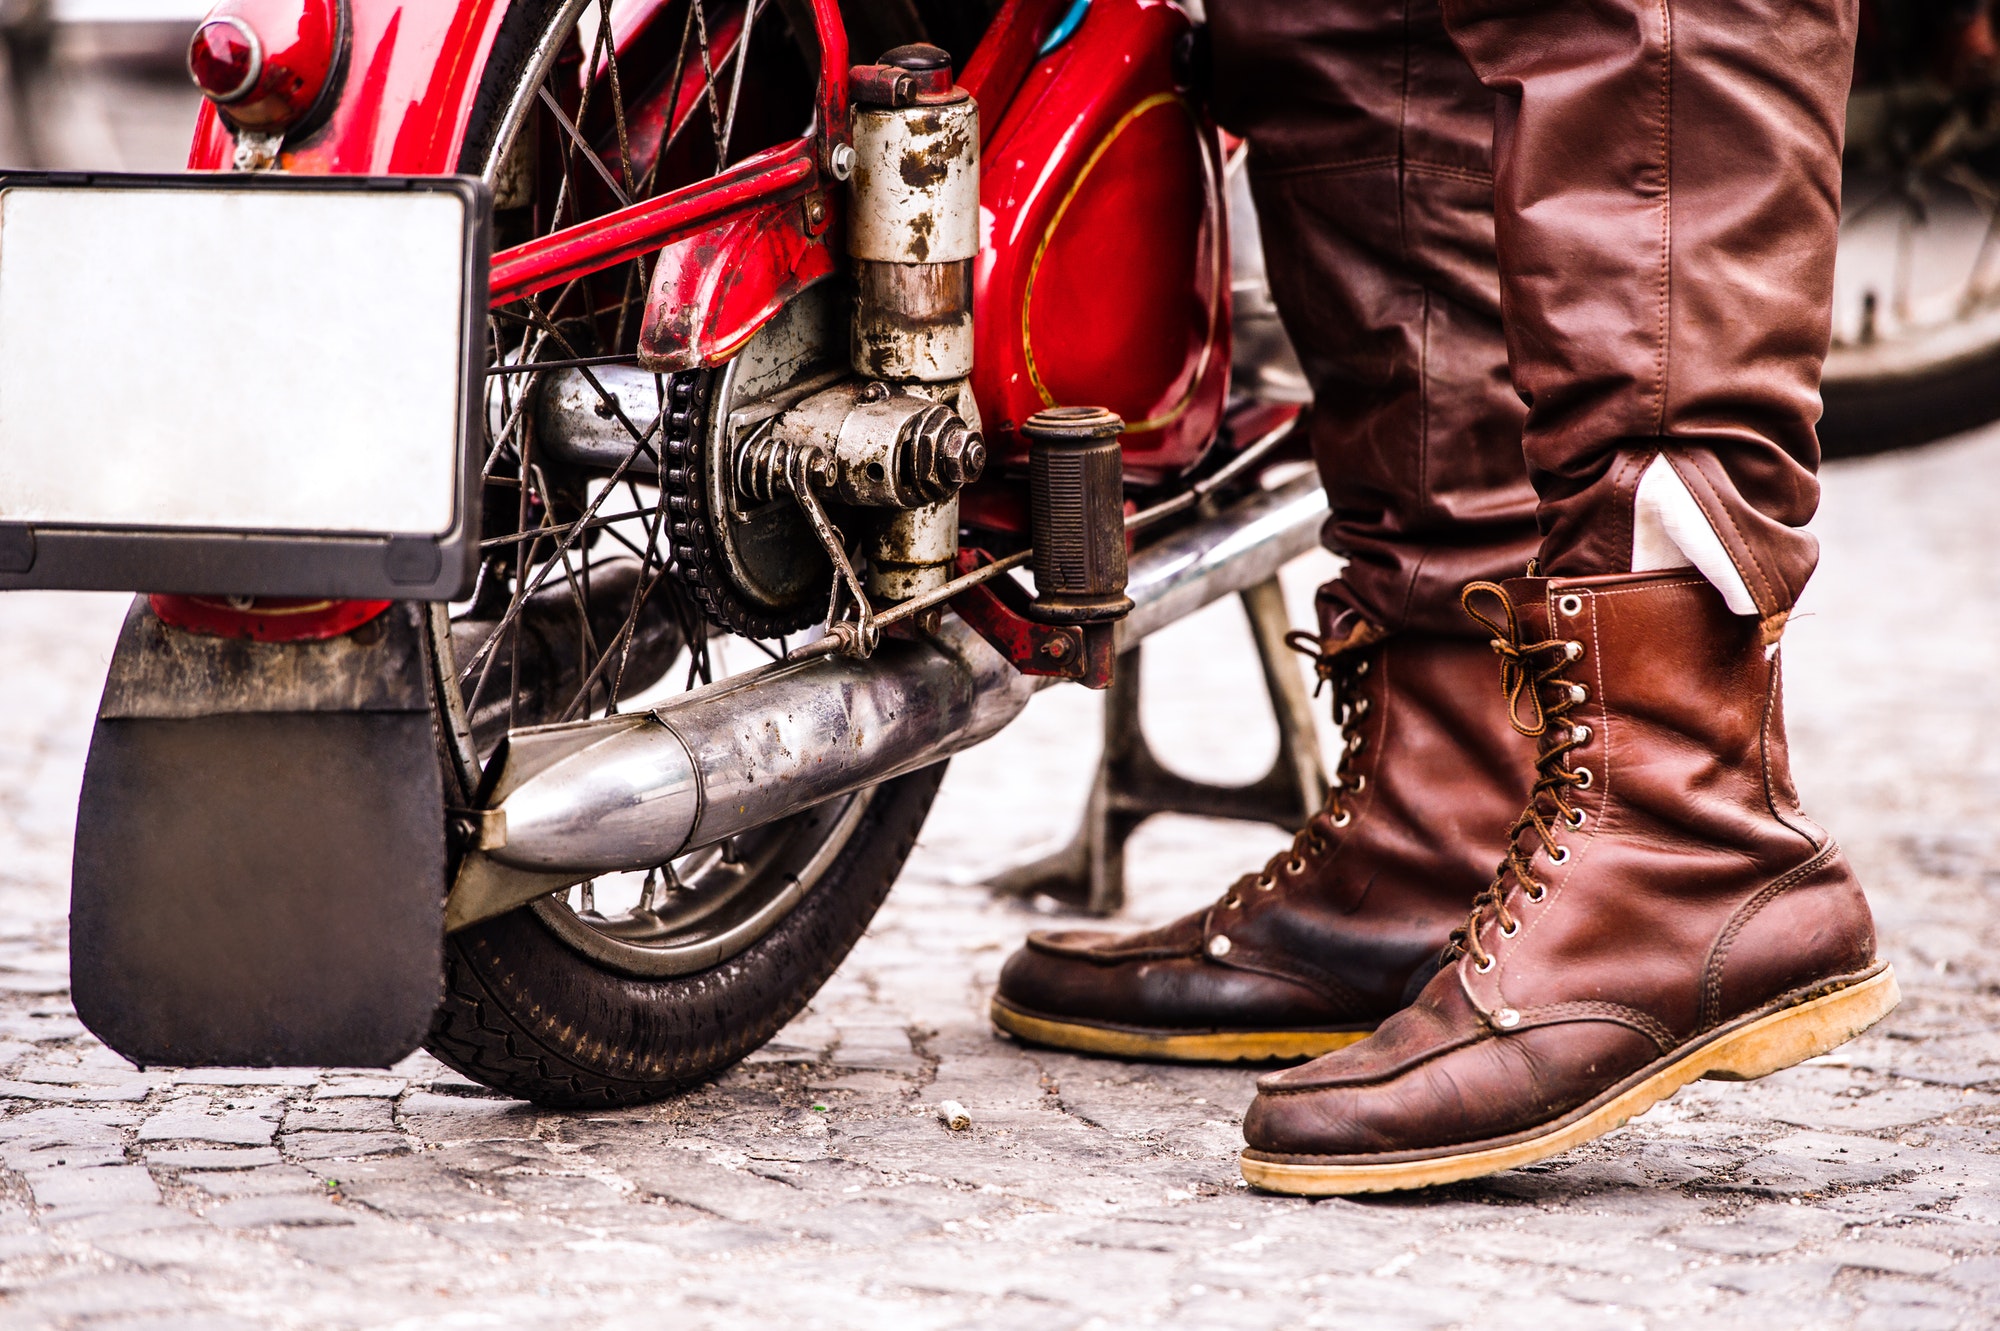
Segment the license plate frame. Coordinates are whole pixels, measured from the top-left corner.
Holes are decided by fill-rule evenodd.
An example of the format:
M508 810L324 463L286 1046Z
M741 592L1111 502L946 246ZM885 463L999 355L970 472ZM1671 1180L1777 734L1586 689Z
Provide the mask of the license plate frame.
M300 176L278 173L139 174L0 172L0 588L447 600L469 595L477 566L491 199L485 184L471 177ZM121 352L92 371L62 358L60 341L82 358L92 302L128 312L103 330ZM68 247L128 273L130 304L120 308L115 276L57 262ZM207 332L241 326L243 337L192 337L170 323L177 308ZM66 338L37 337L36 314L77 325ZM295 353L317 336L340 374ZM64 470L68 457L96 458L77 480ZM193 225L202 217L232 221L219 234ZM383 290L394 303L378 316L367 302ZM170 404L147 415L147 385ZM297 390L308 383L323 392L309 403ZM207 392L224 411L203 417ZM125 245L102 244L123 225Z

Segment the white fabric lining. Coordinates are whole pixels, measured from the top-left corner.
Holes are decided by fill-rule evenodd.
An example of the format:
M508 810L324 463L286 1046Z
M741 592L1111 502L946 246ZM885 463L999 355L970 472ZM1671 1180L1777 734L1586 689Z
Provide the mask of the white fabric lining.
M1739 615L1757 615L1757 608L1740 573L1696 500L1664 455L1653 458L1636 490L1631 568L1634 573L1693 567L1718 589L1729 609Z

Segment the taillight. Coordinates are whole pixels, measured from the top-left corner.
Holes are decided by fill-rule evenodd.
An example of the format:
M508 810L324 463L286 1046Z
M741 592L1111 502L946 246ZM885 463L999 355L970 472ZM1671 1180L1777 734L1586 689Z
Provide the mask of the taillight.
M236 127L270 133L293 130L319 107L338 66L344 36L341 0L225 0L210 11L191 41L187 63L195 85L216 104L225 118Z
M189 70L197 86L203 93L219 103L228 104L248 94L261 76L263 61L260 43L246 22L235 18L214 18L204 23L192 40L188 58Z

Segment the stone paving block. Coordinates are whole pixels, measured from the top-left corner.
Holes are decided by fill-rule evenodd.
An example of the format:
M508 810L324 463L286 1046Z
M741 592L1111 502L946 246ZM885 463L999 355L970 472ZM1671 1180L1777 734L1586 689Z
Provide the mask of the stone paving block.
M286 1107L281 1130L288 1135L304 1131L331 1132L397 1132L395 1105L393 1099L378 1097L341 1097L294 1103Z
M301 1194L241 1198L215 1203L202 1212L203 1219L220 1228L237 1229L254 1229L278 1226L317 1226L353 1224L352 1218L328 1196L315 1197Z
M338 1166L339 1190L344 1198L382 1215L401 1220L447 1219L493 1206L490 1198L474 1190L465 1179L421 1156L381 1157Z
M52 1318L76 1318L107 1319L125 1315L178 1309L206 1304L196 1293L159 1276L111 1272L82 1272L13 1293L11 1300L20 1311Z
M395 1099L408 1088L409 1082L406 1078L377 1076L334 1076L322 1078L315 1087L313 1097L316 1102L355 1097Z
M277 1149L272 1147L229 1149L155 1147L146 1150L143 1157L150 1167L176 1171L228 1171L247 1170L281 1164L281 1158Z
M38 1171L28 1178L37 1206L54 1209L89 1207L98 1208L154 1203L159 1200L158 1189L144 1167L133 1165L98 1165L86 1168L54 1168Z
M317 1193L326 1189L325 1176L300 1167L273 1161L267 1165L255 1165L245 1169L220 1171L192 1171L181 1175L179 1182L193 1187L206 1195L221 1198L296 1193Z
M316 1069L302 1068L194 1068L178 1070L172 1076L176 1086L199 1087L268 1087L287 1088L312 1086L321 1075Z
M97 1102L118 1102L133 1103L145 1100L153 1087L145 1081L136 1079L110 1085L92 1084L41 1083L0 1079L0 1101L17 1100L58 1103Z
M87 1242L93 1244L103 1239L194 1227L201 1223L187 1211L163 1204L133 1204L101 1208L92 1206L46 1212L39 1218L68 1243Z
M1733 1191L1769 1196L1786 1196L1823 1193L1835 1187L1874 1187L1902 1175L1916 1174L1930 1167L1921 1154L1874 1138L1808 1132L1795 1134L1769 1144L1763 1153L1743 1163L1733 1180L1712 1185L1718 1191Z
M321 1131L299 1131L285 1133L282 1140L285 1157L300 1161L335 1161L401 1153L412 1150L411 1140L397 1132Z
M0 1149L0 1157L10 1169L24 1173L47 1168L121 1164L126 1162L125 1149L114 1141L90 1145L54 1143L10 1143Z
M733 1221L746 1222L788 1219L812 1203L797 1187L738 1170L731 1170L688 1153L665 1153L657 1165L628 1174L639 1194L672 1202Z
M1843 1266L1863 1270L1922 1276L1938 1274L1953 1264L1953 1258L1947 1253L1906 1244L1867 1239L1856 1239L1828 1245L1823 1254Z
M138 1134L141 1142L193 1141L222 1145L257 1146L271 1144L278 1128L283 1109L276 1101L249 1103L212 1101L204 1097L189 1097L173 1101L146 1119Z
M405 1130L431 1141L453 1141L531 1137L544 1116L543 1111L510 1099L474 1098L414 1090L401 1100L397 1113Z

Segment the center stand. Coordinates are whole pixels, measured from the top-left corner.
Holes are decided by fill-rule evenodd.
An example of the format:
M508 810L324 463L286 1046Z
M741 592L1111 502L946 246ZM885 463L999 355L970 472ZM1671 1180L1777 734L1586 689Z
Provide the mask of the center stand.
M1118 912L1124 904L1124 846L1142 823L1156 814L1175 813L1269 823L1294 832L1322 806L1328 788L1308 692L1292 651L1284 641L1290 623L1279 580L1275 576L1240 593L1253 634L1279 736L1278 753L1268 773L1248 785L1221 785L1185 778L1162 765L1145 737L1141 716L1141 649L1135 645L1124 653L1106 695L1101 758L1080 828L1068 846L1046 857L1002 872L988 882L994 893L1029 898L1042 895L1100 917Z

